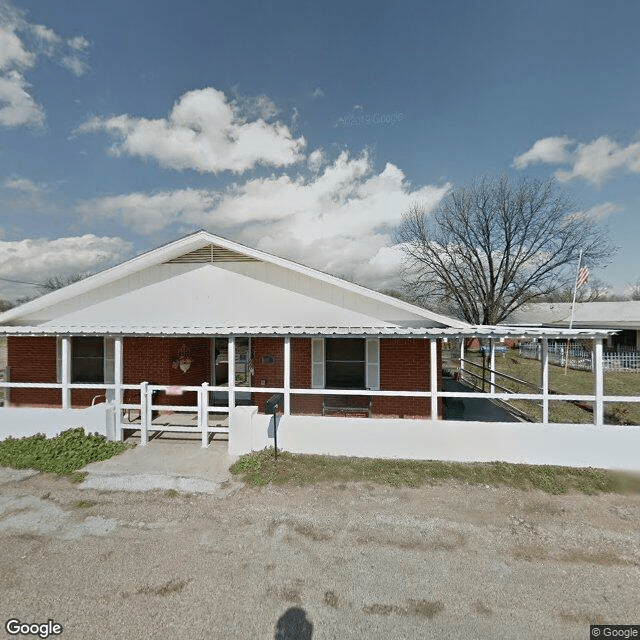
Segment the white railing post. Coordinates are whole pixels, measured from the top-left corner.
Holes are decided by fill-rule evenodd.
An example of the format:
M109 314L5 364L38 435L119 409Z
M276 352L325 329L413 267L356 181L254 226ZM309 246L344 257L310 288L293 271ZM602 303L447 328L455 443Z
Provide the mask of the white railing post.
M123 374L123 354L122 347L123 343L122 336L116 336L114 340L114 383L115 387L114 391L115 395L114 406L115 422L115 437L117 441L123 441L122 420L122 411L121 407L123 400L122 394Z
M229 427L231 430L232 414L235 408L235 386L236 381L235 364L235 336L229 336L228 339L228 406L229 412L228 419Z
M291 397L290 390L290 382L291 378L290 374L291 370L291 340L290 336L285 336L284 341L284 382L283 386L284 388L284 414L289 416L290 412Z
M208 383L204 382L201 389L198 392L198 407L199 425L202 431L202 447L207 448L209 444L208 437L208 418L209 414L208 407L208 397L209 393L208 388Z
M430 419L435 421L438 420L438 383L437 385L438 375L437 348L437 340L431 338L430 343L430 369L431 413Z
M548 424L549 420L549 361L548 338L543 337L540 353L541 367L541 384L543 397L542 402L542 424Z
M490 346L490 393L494 394L496 390L495 385L496 380L495 371L495 342L492 338L489 340Z
M148 443L148 430L149 414L148 407L149 403L148 392L148 383L143 381L140 385L140 401L141 405L140 412L140 420L141 424L140 427L141 437L140 442L141 446L146 446Z
M594 341L595 360L593 369L595 378L595 394L594 425L603 425L604 421L604 405L603 401L604 389L603 362L603 338L595 338Z
M61 367L62 399L62 409L68 409L71 405L71 391L69 387L71 374L71 361L70 336L63 336L61 342Z

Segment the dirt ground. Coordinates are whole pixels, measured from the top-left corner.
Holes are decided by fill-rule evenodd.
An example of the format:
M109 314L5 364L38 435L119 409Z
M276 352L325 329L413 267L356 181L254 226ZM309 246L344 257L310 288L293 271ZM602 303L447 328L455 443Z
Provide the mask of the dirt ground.
M61 638L287 639L438 638L589 638L589 623L640 623L640 496L570 494L561 496L452 482L418 489L395 488L363 484L252 488L230 484L216 494L130 493L88 491L55 476L40 475L0 485L0 612L3 624L12 617L31 624L52 620L64 627Z

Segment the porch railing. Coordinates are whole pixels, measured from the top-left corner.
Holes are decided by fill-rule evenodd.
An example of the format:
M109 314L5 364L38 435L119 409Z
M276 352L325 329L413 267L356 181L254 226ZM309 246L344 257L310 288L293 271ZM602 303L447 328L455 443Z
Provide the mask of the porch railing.
M436 389L432 391L410 391L358 389L319 389L291 388L285 385L276 387L239 387L211 386L204 382L201 386L186 386L156 385L145 382L138 384L107 384L101 383L89 384L33 383L0 381L0 389L58 389L63 396L65 390L88 389L107 391L111 399L108 403L112 409L115 431L118 438L122 438L123 429L139 428L141 435L141 444L147 444L150 432L167 432L200 433L203 447L208 446L210 433L228 433L233 429L232 418L236 392L267 394L284 394L284 413L290 413L292 397L299 395L306 396L349 396L411 398L429 398L431 402L431 414L436 421L439 400L445 398L479 398L477 391L444 391ZM569 394L553 397L549 392L548 386L541 392L534 390L528 393L499 391L494 378L489 383L489 391L481 396L490 400L534 400L548 405L549 401L568 401L598 404L609 402L640 402L640 395L632 396L605 395L597 390L592 394ZM196 405L159 404L154 402L154 393L159 392L196 392ZM153 415L155 411L196 414L196 426L154 423ZM209 401L209 392L222 392L227 394L227 404L223 406L211 405ZM209 418L211 414L228 415L228 426L209 425ZM139 410L139 423L123 421L123 412ZM124 391L139 391L139 402L123 402ZM543 413L543 424L548 424L548 411ZM598 424L598 411L594 411L594 422Z

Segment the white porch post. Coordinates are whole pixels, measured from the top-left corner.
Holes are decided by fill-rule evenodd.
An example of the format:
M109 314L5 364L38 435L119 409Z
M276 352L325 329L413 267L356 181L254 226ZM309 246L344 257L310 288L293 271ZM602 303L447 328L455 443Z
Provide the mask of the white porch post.
M208 423L209 411L208 402L209 398L208 383L204 382L201 389L198 392L198 414L199 424L202 434L202 448L206 448L209 446L208 435Z
M464 366L465 346L465 338L464 336L460 336L460 378L462 381L464 370Z
M114 392L115 397L114 401L115 427L115 436L117 441L123 441L122 424L122 412L121 405L123 400L122 395L123 373L123 340L121 335L114 338L114 383L115 387Z
M71 405L71 391L69 387L71 371L71 361L70 336L63 336L61 343L62 348L61 353L61 372L62 394L62 409L68 409Z
M543 398L542 401L542 424L548 424L549 420L549 371L548 342L548 338L544 337L542 339L542 346L540 354L541 368L541 385Z
M495 371L495 342L492 337L489 342L490 342L490 393L494 394L496 390L495 385L496 380Z
M141 424L140 429L140 445L145 447L148 443L148 429L150 418L150 411L148 406L149 402L148 383L143 381L140 385L140 420Z
M438 373L437 350L437 340L431 338L430 343L430 369L431 413L431 420L438 420L438 402L437 389Z
M594 338L595 356L595 361L593 369L595 377L595 394L594 425L603 425L604 419L604 405L603 401L604 389L603 362L603 338Z
M229 423L231 423L231 414L235 406L235 384L236 380L235 365L235 336L228 336L228 395L229 417ZM230 428L231 424L229 424Z
M290 415L290 401L291 397L290 390L290 382L291 378L290 374L291 370L291 340L290 336L285 336L284 341L284 415Z

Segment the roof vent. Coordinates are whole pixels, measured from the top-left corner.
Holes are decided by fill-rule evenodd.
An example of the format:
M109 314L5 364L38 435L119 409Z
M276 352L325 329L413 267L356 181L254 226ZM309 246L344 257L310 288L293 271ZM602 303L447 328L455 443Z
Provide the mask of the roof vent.
M225 262L261 262L250 256L225 248L212 244L167 261L166 264L177 263L202 263Z

